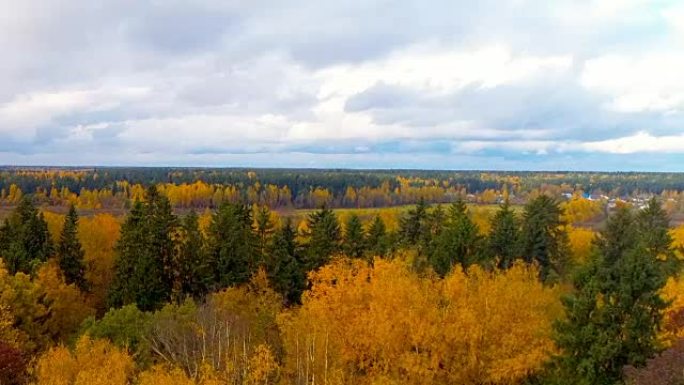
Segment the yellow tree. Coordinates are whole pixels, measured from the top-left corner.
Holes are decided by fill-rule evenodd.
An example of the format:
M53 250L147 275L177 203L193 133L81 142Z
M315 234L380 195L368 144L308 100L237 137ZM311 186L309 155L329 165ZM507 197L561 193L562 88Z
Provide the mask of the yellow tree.
M120 221L116 218L109 214L99 214L92 217L82 217L79 221L78 237L85 253L84 258L86 266L85 276L90 285L90 304L101 314L106 310L105 302L114 274L113 269L115 256L114 247L120 235Z
M44 326L53 340L65 342L80 326L87 317L95 315L95 309L88 305L84 295L75 284L66 284L57 265L56 261L51 260L41 267L38 272L36 277L35 282L43 296L42 300L46 305L49 316L44 322Z
M48 350L37 359L33 372L37 385L128 385L134 371L134 362L130 355L126 352L117 348L105 340L94 340L85 335L79 339L73 352L62 345Z
M554 351L551 323L562 314L558 290L539 284L537 269L518 264L506 271L487 272L475 266L466 273L457 268L443 280L432 276L422 277L413 272L404 261L375 259L374 267L360 261L338 260L311 275L312 289L304 295L302 307L283 314L280 318L286 352L285 373L292 383L303 384L315 381L325 383L356 383L399 382L407 384L508 384L517 382L538 370Z

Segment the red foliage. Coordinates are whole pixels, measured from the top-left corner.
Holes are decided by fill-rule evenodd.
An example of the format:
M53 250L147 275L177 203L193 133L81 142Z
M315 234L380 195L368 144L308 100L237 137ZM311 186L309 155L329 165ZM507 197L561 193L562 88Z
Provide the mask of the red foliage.
M627 367L625 370L626 383L632 385L684 385L684 340L680 340L670 348L666 350L656 357L648 361L646 366L642 368Z
M0 341L0 384L5 385L23 384L26 379L26 370L27 362L21 351L2 341Z

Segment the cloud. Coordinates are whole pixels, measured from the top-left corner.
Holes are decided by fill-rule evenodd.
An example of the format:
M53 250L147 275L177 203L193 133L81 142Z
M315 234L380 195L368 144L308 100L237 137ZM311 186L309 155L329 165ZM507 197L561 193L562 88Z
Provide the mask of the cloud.
M642 167L639 159L657 169L670 169L669 161L683 158L684 57L683 8L677 2L537 0L434 1L428 6L418 0L321 2L256 0L251 2L200 1L113 1L57 0L49 2L0 0L0 50L9 54L0 62L0 162L55 164L137 164L464 168L591 168L613 169Z

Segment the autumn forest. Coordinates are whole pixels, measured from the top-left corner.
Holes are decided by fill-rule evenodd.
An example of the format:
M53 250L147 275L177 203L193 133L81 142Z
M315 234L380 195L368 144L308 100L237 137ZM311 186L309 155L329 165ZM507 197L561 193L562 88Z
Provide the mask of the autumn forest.
M661 173L510 172L390 170L3 167L0 176L0 385L110 384L115 385L369 384L632 385L684 384L684 175Z

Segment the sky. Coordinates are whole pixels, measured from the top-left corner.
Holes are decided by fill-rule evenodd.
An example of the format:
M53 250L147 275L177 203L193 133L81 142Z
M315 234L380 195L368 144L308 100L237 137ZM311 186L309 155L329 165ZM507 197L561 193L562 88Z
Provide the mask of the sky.
M73 165L387 168L529 170L684 171L684 1L595 0L397 0L291 1L173 0L0 0L0 149L0 165Z

